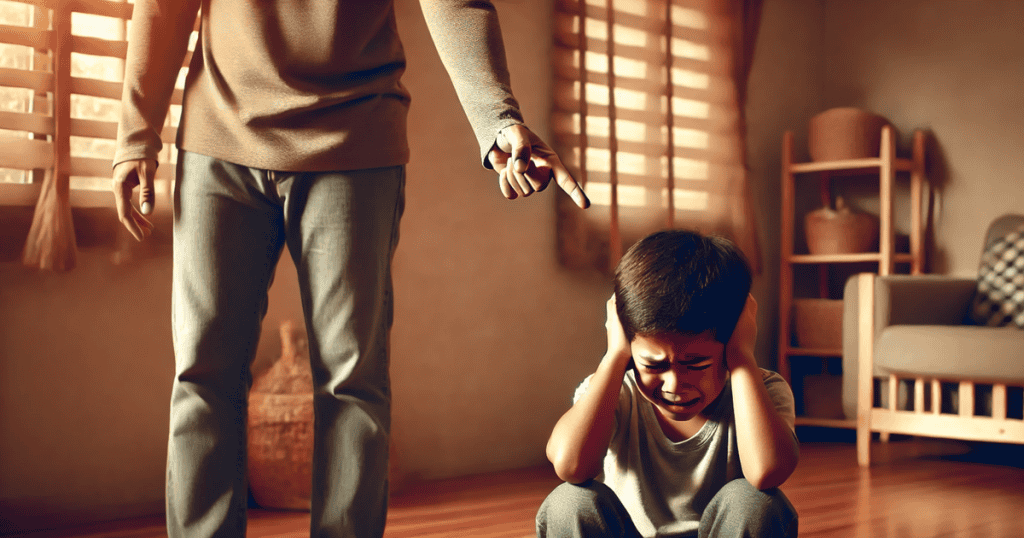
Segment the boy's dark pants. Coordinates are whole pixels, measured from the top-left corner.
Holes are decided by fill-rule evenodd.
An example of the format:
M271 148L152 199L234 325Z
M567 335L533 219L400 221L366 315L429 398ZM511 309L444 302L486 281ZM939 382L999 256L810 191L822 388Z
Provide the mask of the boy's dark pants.
M612 490L603 483L592 480L579 485L564 483L557 487L546 499L539 510L536 521L538 538L571 538L596 537L637 538L641 537L625 508ZM795 510L785 495L778 488L762 491L756 489L743 477L727 483L713 498L702 515L697 537L796 537L798 532L798 518Z

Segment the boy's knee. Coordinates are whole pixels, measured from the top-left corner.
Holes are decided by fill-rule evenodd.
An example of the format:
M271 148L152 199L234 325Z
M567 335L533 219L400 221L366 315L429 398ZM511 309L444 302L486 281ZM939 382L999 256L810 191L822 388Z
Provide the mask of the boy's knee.
M592 480L578 485L563 482L551 492L542 504L536 516L537 535L541 537L549 536L579 536L593 535L599 529L602 534L609 529L619 529L628 517L613 491L606 484Z
M538 524L543 520L553 525L576 521L584 514L594 510L600 505L603 494L602 488L609 489L604 484L596 481L589 481L579 485L567 483L562 483L551 492L542 504L537 515Z
M755 488L743 477L727 483L714 497L702 516L700 527L700 536L797 536L798 526L798 517L797 512L783 492L777 488L762 491Z

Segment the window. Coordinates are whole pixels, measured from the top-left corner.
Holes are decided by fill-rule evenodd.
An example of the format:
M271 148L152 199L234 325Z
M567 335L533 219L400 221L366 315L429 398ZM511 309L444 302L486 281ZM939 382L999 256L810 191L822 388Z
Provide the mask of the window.
M107 0L89 0L71 3L40 0L0 0L0 148L0 183L39 183L45 170L65 161L71 189L108 191L120 104L127 31L132 10L131 3ZM181 91L187 69L183 67L163 136L167 143L160 157L157 192L169 192L169 178L173 177L173 142L180 109Z
M657 229L688 227L730 236L757 264L746 182L741 92L743 85L737 83L737 63L745 60L736 50L738 28L744 14L735 0L557 0L555 9L554 82L554 108L551 125L559 151L578 179L582 180L594 206L585 212L559 206L559 240L563 262L571 266L614 267L624 248Z
M133 4L122 0L0 0L0 193L3 205L16 206L36 205L24 245L23 260L26 265L65 270L74 267L77 248L71 205L110 208L114 203L110 191L111 160L114 153L128 34ZM182 68L162 136L165 142L157 172L155 190L158 197L168 197L174 175L174 143L186 68ZM193 32L190 50L194 49L197 33ZM188 66L192 52L186 55L183 66Z

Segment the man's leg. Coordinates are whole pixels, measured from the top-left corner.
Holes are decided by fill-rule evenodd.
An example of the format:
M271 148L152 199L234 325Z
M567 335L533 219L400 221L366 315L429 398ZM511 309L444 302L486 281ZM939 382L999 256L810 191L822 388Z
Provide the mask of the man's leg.
M284 233L280 207L267 194L268 183L262 173L201 155L182 152L174 196L174 233L172 287L172 324L176 369L172 392L167 475L167 524L169 537L241 537L245 536L247 495L246 478L246 434L247 398L251 380L250 367L259 338L261 322L267 307L267 292L283 245Z
M796 537L798 532L798 514L783 492L776 488L763 491L755 489L745 478L738 478L728 483L717 493L703 513L699 528L699 536L703 538L718 537L747 537L751 538L764 537Z
M315 438L314 442L311 535L317 537L379 537L383 534L388 500L388 450L390 425L389 338L392 316L391 262L398 238L399 224L404 206L404 166L377 169L313 174L278 174L278 188L284 199L288 247L297 268L306 322L314 384Z
M601 482L592 480L579 485L564 483L555 488L542 504L536 518L536 533L539 538L588 538L592 537L623 538L640 538L640 534L633 523L627 511L613 491Z

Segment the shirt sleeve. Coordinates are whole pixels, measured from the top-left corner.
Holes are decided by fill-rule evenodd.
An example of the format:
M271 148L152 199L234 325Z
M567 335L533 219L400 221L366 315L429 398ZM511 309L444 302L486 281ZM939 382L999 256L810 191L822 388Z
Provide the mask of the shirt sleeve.
M200 6L200 0L137 0L134 5L128 43L121 103L121 113L113 165L129 160L148 158L155 159L162 148L160 133L169 108L175 84L187 50L188 43Z
M775 409L795 434L795 405L793 393L789 385L782 376L777 373L762 369L763 382Z
M512 93L505 52L496 10L490 0L421 0L422 9L432 38L478 141L484 166L490 168L486 156L494 144L499 131L508 126L523 123L520 107Z

